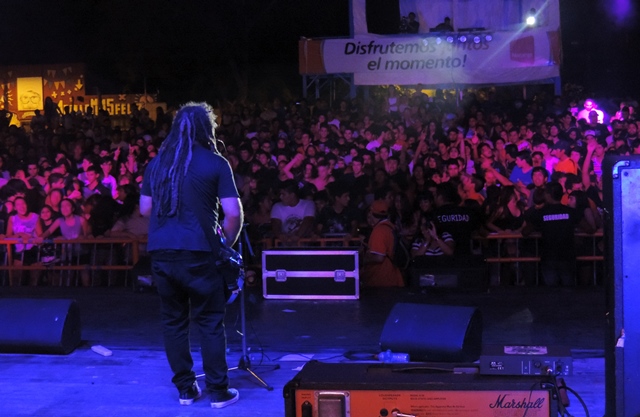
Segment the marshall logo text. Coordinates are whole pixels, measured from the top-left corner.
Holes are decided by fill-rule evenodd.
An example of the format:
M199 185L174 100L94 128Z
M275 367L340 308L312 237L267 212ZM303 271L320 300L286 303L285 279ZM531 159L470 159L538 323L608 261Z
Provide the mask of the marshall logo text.
M539 398L534 401L527 401L526 397L519 401L512 399L508 399L506 398L508 394L499 395L495 403L489 404L489 407L493 409L539 409L543 408L545 402L545 398Z

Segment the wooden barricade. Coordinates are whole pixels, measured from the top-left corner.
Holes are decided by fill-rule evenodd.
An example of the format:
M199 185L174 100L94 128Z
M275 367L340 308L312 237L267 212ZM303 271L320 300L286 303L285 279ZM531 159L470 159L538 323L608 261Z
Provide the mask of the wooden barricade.
M285 240L275 239L273 241L273 247L323 247L359 247L362 245L364 238L360 236L347 235L343 237L337 237L325 238L319 237L301 238L294 242L290 242Z
M130 238L82 238L71 240L60 238L47 241L58 247L66 245L79 245L90 248L91 257L89 262L80 263L77 256L73 264L69 262L64 263L56 262L45 264L38 257L38 261L30 265L14 265L14 254L11 247L17 243L37 245L41 243L34 240L25 240L14 238L6 238L0 239L0 247L4 249L4 261L0 266L0 272L9 276L9 283L14 273L19 270L62 271L91 271L95 273L99 271L130 271L138 262L141 256L139 248L140 244L146 243L146 237L138 239ZM533 263L538 264L541 260L539 253L539 246L541 237L538 232L525 237L518 233L492 233L485 236L476 235L472 238L483 246L487 266L494 264L518 263ZM279 248L303 247L307 248L348 247L364 249L364 237L347 235L343 237L336 237L324 238L318 237L302 238L294 242L270 238L265 238L251 243L261 250ZM604 264L604 257L598 250L597 243L604 237L602 230L592 234L576 233L576 238L590 240L589 244L581 245L589 251L578 254L576 262L592 263L593 273L593 285L597 284L597 275L598 263ZM125 248L127 255L125 263L98 262L95 256L97 248L109 247L109 255L104 258L112 262L114 249L119 246ZM512 256L506 256L502 250L504 243L509 240L516 241L515 252ZM532 241L533 252L521 253L521 244L525 241ZM247 267L260 269L261 257L257 254ZM486 252L486 247L492 242L497 245L497 249L492 253ZM536 267L536 283L538 278L538 272ZM111 285L110 278L107 285ZM0 282L5 283L6 278ZM521 279L518 275L517 282ZM516 271L520 272L517 266Z
M505 232L493 233L484 236L476 235L473 239L482 242L497 242L497 249L496 253L486 257L485 260L487 264L522 263L538 263L542 260L539 254L539 246L541 237L540 233L533 233L525 237L520 233ZM581 239L591 239L590 254L579 254L576 258L576 262L591 262L593 265L593 285L596 285L597 279L597 262L604 262L604 256L599 254L597 250L597 240L603 238L603 231L600 230L593 234L576 232L575 237ZM516 240L515 250L516 250L515 256L503 256L502 245L507 240ZM532 257L528 252L524 257L520 253L521 246L520 243L524 240L531 240L534 244L534 252ZM536 283L538 279L538 272L536 269ZM516 282L520 282L520 278L518 274ZM516 270L519 275L519 268Z
M141 239L125 238L90 238L71 239L57 238L44 241L32 239L5 238L0 240L0 244L5 252L4 263L0 265L0 270L8 273L9 283L13 282L13 278L16 271L90 271L94 273L98 271L130 271L140 259L139 245L146 242L146 237ZM15 244L30 244L41 248L43 244L50 244L54 245L55 260L44 263L40 253L38 253L36 261L30 265L15 265L14 261L24 259L17 259L12 249ZM114 257L114 251L116 247L124 247L126 251L126 263L113 263ZM96 253L98 248L103 248L108 245L108 251L104 259L106 263L97 263ZM89 250L85 252L90 255L88 263L82 262L83 258L76 251L77 246ZM111 286L111 276L107 283ZM65 255L60 257L61 253Z

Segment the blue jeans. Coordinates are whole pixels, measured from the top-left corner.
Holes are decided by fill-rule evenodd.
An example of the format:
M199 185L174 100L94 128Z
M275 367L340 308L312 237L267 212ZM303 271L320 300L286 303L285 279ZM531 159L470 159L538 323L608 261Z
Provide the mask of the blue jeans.
M226 360L226 341L224 320L226 301L224 280L217 272L214 258L211 253L188 251L166 250L152 253L152 272L161 300L161 312L165 349L168 361L174 374L172 381L181 393L185 391L195 382L189 337L190 319L196 323L200 336L202 360L207 389L212 392L228 390L228 366Z

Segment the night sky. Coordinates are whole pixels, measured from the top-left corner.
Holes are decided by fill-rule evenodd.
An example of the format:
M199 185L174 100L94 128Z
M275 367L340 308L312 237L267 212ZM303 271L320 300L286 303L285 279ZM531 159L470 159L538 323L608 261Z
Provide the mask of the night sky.
M87 94L95 94L98 88L103 93L142 92L146 83L148 93L160 92L162 100L175 103L187 100L209 100L246 94L257 100L285 92L295 97L300 94L301 80L297 72L297 40L301 37L348 36L348 0L236 0L232 1L98 0L69 1L32 0L4 3L0 15L0 65L81 62L87 63ZM631 0L599 0L561 1L564 64L562 71L563 82L581 83L587 91L608 96L632 94L640 93L640 78L637 74L637 61L640 56L640 30L626 5L637 7ZM622 4L618 22L604 9ZM248 81L249 92L238 89L244 79Z

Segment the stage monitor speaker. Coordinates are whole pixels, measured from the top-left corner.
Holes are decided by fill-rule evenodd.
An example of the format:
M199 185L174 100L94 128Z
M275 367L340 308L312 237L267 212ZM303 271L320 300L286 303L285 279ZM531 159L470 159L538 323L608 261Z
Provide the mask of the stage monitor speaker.
M606 416L634 417L640 415L640 397L637 390L640 384L640 306L637 298L640 290L640 156L609 156L604 160L603 171L604 201L607 215L605 220L607 275L605 280L607 293L607 333L605 337L605 366Z
M400 6L398 0L366 0L366 15L367 29L369 33L380 34L398 34L400 27Z
M392 309L385 323L380 340L380 346L383 351L390 350L394 352L409 353L411 361L440 362L473 362L479 358L482 345L482 318L479 310L473 307L450 306L406 303L398 303Z
M78 304L75 300L63 299L0 299L0 316L2 320L0 327L0 352L7 353L36 353L69 354L81 343L81 324Z

